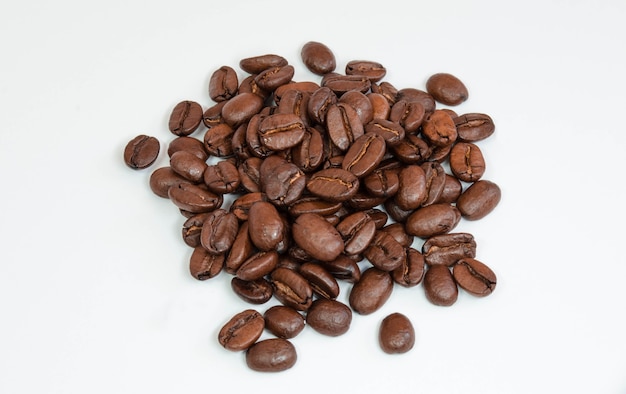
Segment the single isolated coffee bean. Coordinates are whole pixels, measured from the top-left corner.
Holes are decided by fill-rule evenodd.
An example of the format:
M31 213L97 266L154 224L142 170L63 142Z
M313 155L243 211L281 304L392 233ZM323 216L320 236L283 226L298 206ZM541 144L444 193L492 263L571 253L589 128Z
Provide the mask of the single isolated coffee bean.
M339 336L344 334L349 330L352 320L352 309L340 301L321 298L314 301L306 313L306 323L311 327L321 334L333 337Z
M168 126L170 131L177 136L187 136L193 133L198 127L202 121L203 117L203 111L201 105L194 101L186 100L181 102L180 102L175 106L170 115Z
M155 137L144 135L139 135L127 143L124 152L124 160L127 166L133 169L143 169L148 167L153 164L156 160L160 151L160 143Z
M496 275L487 265L473 258L462 258L453 267L453 277L460 287L472 295L479 297L483 297L489 295L495 290L496 284Z
M258 74L263 71L270 68L275 67L281 67L287 65L288 61L284 57L274 54L265 54L241 59L239 63L239 67L244 71L250 74Z
M468 90L461 80L452 74L446 73L438 73L429 77L426 83L426 89L429 94L433 96L435 100L445 105L456 106L467 100L469 96Z
M216 102L220 102L228 100L235 96L238 90L239 83L236 71L231 66L223 66L214 71L210 78L209 85L209 95L212 100Z
M232 351L242 351L247 349L255 343L259 339L263 332L265 324L263 316L257 311L253 309L248 309L234 315L232 318L223 325L218 334L218 342L226 349Z
M253 370L261 372L279 372L287 370L293 367L297 360L297 353L294 345L286 339L280 338L269 338L258 342L251 346L246 352L246 362L248 367Z
M301 59L308 70L317 75L323 75L334 71L336 67L336 61L335 56L331 50L323 43L313 41L309 41L301 48Z
M414 347L415 341L415 331L411 322L407 316L401 313L396 312L388 315L381 322L379 330L379 344L382 350L388 354L399 354L406 353Z

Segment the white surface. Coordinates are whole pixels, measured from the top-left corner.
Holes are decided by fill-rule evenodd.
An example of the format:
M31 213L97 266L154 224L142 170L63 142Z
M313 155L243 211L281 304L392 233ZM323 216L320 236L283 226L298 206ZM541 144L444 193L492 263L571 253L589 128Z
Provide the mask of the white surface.
M419 2L329 1L307 2L270 1L86 2L68 1L3 2L0 6L0 46L2 53L0 80L0 170L3 186L0 228L0 393L206 393L223 384L262 393L281 389L300 392L543 393L626 393L626 323L624 317L626 262L624 254L623 159L626 143L624 125L626 5L623 1ZM300 355L295 368L280 374L258 374L247 369L242 355L220 349L215 337L220 326L233 314L249 306L232 294L227 273L206 283L193 280L186 269L190 250L180 240L181 217L171 203L152 194L147 183L151 170L166 164L167 120L172 106L187 98L209 106L207 89L210 74L223 64L237 68L240 58L267 53L283 54L297 69L295 80L319 79L305 70L298 53L307 40L324 41L335 53L340 71L350 59L378 60L389 69L386 79L397 87L423 87L428 75L445 70L466 81L471 98L456 111L489 113L497 125L496 133L481 145L489 167L484 177L499 183L504 194L500 205L490 216L476 223L462 222L456 230L473 232L478 242L478 258L492 267L500 279L494 295L480 300L462 293L452 308L433 307L425 300L422 287L396 290L387 304L372 316L354 316L351 330L342 337L328 339L308 329L293 341ZM380 352L375 338L379 321L393 310L410 316L418 333L416 347L406 355L390 356ZM139 133L155 135L164 146L158 161L150 170L133 171L124 166L122 152L126 142ZM348 299L346 286L340 299Z

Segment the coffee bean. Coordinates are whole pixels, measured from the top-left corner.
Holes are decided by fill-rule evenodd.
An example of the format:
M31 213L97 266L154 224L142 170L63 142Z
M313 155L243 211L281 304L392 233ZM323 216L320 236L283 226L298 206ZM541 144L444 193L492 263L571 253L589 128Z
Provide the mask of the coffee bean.
M353 142L364 134L364 129L363 124L355 109L348 104L339 102L329 107L325 117L326 125L330 139L335 146L340 150L346 152Z
M405 137L405 130L399 123L391 121L386 119L380 118L376 118L370 122L365 125L365 133L375 133L381 136L385 140L386 144L391 146L398 145Z
M235 275L240 266L252 255L255 248L254 244L253 244L249 234L249 222L246 220L241 223L231 248L227 255L225 263L225 271L231 274Z
M368 247L363 252L364 257L368 259L374 267L384 271L392 271L401 265L402 265L406 257L404 247L392 236L388 233L381 230L377 231Z
M485 171L485 161L482 152L478 146L472 143L466 142L457 142L452 148L449 155L450 170L459 180L470 183L477 181L482 177Z
M209 85L209 97L216 102L226 101L233 97L237 93L238 87L238 79L236 71L231 66L223 66L214 71L210 78Z
M263 55L256 56L245 58L240 60L239 66L242 70L247 72L251 74L257 74L263 71L272 67L279 67L287 65L288 61L283 57L278 55L272 54L265 54Z
M206 167L207 169L207 163L189 151L178 151L173 153L170 159L170 166L174 172L175 172L186 179L194 183L198 183L202 181Z
M229 210L241 221L247 221L249 216L249 212L252 205L257 202L261 201L266 202L267 200L265 194L260 192L253 192L244 194L235 199L231 204Z
M458 197L456 205L462 216L468 220L477 220L484 217L494 210L500 201L501 197L501 190L497 184L491 181L482 179L472 184Z
M167 152L170 158L175 152L182 151L190 152L199 158L200 160L205 161L207 160L209 156L204 147L203 142L196 138L188 136L181 136L173 139L169 144Z
M141 169L146 168L153 164L156 160L160 151L160 142L154 137L143 135L139 135L127 143L124 152L124 160L127 166L134 169Z
M472 234L466 233L449 233L428 238L424 243L422 247L422 251L424 255L425 262L429 265L444 265L449 267L454 265L459 260L465 258L472 258L476 256L476 243Z
M306 185L308 191L319 197L329 201L338 202L346 201L353 197L358 191L360 183L358 179L354 174L347 170L339 168L329 168L313 173Z
M220 207L223 202L223 198L222 195L212 193L200 185L196 185L189 183L182 182L177 185L174 185L168 189L168 197L176 206L183 210L193 213L209 212Z
M363 272L359 281L354 284L350 292L349 299L349 304L354 311L362 315L367 315L373 313L382 307L390 297L393 289L393 281L389 272L381 270L375 267L370 267Z
M255 246L262 251L269 251L275 249L284 236L284 223L274 205L265 201L259 201L254 203L250 207L248 216L249 230L250 238Z
M377 62L364 60L352 60L347 63L345 70L346 75L358 75L367 77L371 82L377 82L381 80L386 74L386 68L381 64Z
M199 280L204 280L212 278L218 275L222 271L224 264L224 254L215 254L209 253L203 246L195 247L190 258L189 269L192 276Z
M366 249L367 249L373 239L376 232L376 225L366 212L362 211L358 211L343 218L336 226L337 231L341 234L344 242L344 252L349 255L362 253Z
M489 295L495 290L496 284L496 276L490 268L480 261L470 257L461 259L452 267L453 273L453 277L460 287L469 293L475 296L481 297Z
M263 278L248 281L235 276L231 281L231 287L234 293L240 298L246 302L256 305L263 304L269 301L273 295L273 289L270 282L267 279Z
M299 311L305 311L309 309L313 300L313 291L308 281L297 272L287 268L279 267L274 270L270 275L272 285L274 289L274 295L283 305L291 307Z
M427 270L423 282L426 298L435 305L442 306L450 306L455 303L458 297L458 287L448 267L444 265L431 265Z
M187 136L193 133L198 127L202 121L203 117L203 111L201 105L194 101L186 100L177 104L171 112L168 125L170 132L178 136Z
M235 128L242 124L246 123L263 108L263 98L255 93L245 93L240 93L234 96L225 103L221 111L223 121L233 128Z
M182 183L189 183L189 181L173 171L171 167L168 166L159 168L152 172L149 181L149 186L153 193L162 198L169 198L169 189L174 186L175 187Z
M205 148L210 155L218 157L227 157L233 155L234 151L233 150L232 140L235 130L229 125L225 123L216 125L206 131L203 139Z
M426 89L433 97L437 101L443 104L453 106L458 105L467 100L469 96L468 90L461 80L452 74L446 73L437 73L430 76L426 82Z
M264 312L265 326L266 329L279 338L290 339L295 337L302 332L305 327L305 319L303 315L293 308L282 305L274 305Z
M342 162L342 168L351 172L358 178L364 177L371 173L381 162L386 151L386 144L384 138L378 134L374 133L366 133L354 141L346 153Z
M283 66L277 66L269 68L261 72L255 77L255 81L258 85L261 88L268 91L274 91L279 87L289 82L292 78L295 72L294 66L288 64Z
M307 107L307 111L310 118L312 120L319 124L324 124L325 122L327 112L330 107L338 101L337 95L328 87L320 87L311 94Z
M340 290L337 280L332 275L322 264L313 262L306 262L299 267L299 272L309 283L315 294L323 298L330 299L335 299L338 297Z
M335 70L336 66L336 60L333 52L324 44L319 42L312 41L305 43L301 50L301 58L307 69L315 74L322 75L326 74Z
M433 236L447 233L454 229L459 223L461 216L460 210L456 207L450 204L442 203L434 204L418 209L407 218L405 230L410 234L425 239L429 238Z
M232 351L242 351L247 349L253 345L260 337L263 332L265 323L262 315L257 311L253 309L247 309L234 315L223 325L218 334L218 342L226 349Z
M424 119L422 126L422 134L426 140L435 146L440 147L445 146L449 146L455 142L458 136L456 126L454 121L450 115L444 111L440 110L435 110L431 115Z
M413 134L417 132L422 124L426 116L426 112L423 104L419 102L402 99L397 101L390 109L389 120L400 125L404 129L407 134Z
M203 175L203 180L210 191L220 194L226 194L235 192L239 187L241 181L237 167L231 162L224 160L212 165L207 166Z
M322 262L323 265L329 273L338 279L346 281L350 283L355 283L359 281L361 276L361 271L359 266L356 261L345 255L341 254L335 259L331 261L327 262Z
M425 272L425 263L423 254L411 247L406 247L406 258L404 259L402 264L392 271L392 277L394 282L404 287L413 287L422 282Z
M415 330L410 320L403 314L397 312L387 315L381 322L379 330L379 345L384 352L390 354L399 354L406 353L414 347L415 341Z
M352 320L352 310L342 302L335 300L321 298L314 301L306 314L306 323L316 331L324 335L335 337L345 334L349 330Z
M213 254L223 254L230 250L238 231L238 221L235 215L223 209L215 209L207 215L204 221L201 232L200 240L203 247Z
M262 251L254 254L242 263L235 273L238 278L248 281L252 281L260 279L269 274L277 267L278 261L278 253L275 251Z
M366 95L371 104L372 108L372 116L373 120L384 120L388 119L391 107L389 102L384 95L379 93L370 92L366 94Z
M321 261L332 261L344 251L344 243L342 237L335 227L328 222L320 215L311 213L306 213L297 217L292 226L292 231L293 239L297 245L303 249L308 254L314 258Z
M201 246L200 237L203 224L205 220L211 213L204 213L196 214L189 218L185 221L182 227L182 237L184 241L188 246L193 247Z
M246 363L250 369L261 372L279 372L287 370L293 367L297 360L297 353L295 348L292 343L285 339L279 338L270 338L259 341L249 348L246 353Z
M266 117L260 122L258 131L260 142L269 149L277 151L291 148L299 144L303 139L305 131L305 126L302 120L298 115L291 113L278 113Z
M495 126L491 117L487 114L475 113L466 113L453 119L457 129L459 139L468 142L476 142L487 138L492 135L495 130Z

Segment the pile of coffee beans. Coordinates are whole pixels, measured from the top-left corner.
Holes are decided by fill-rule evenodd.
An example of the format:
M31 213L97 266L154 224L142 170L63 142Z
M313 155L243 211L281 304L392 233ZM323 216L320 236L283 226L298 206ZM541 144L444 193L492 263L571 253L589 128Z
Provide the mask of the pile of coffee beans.
M428 77L425 90L412 87L398 88L385 80L386 68L375 60L349 60L343 73L337 72L335 55L324 43L308 42L301 49L301 61L308 70L321 77L319 81L293 81L295 69L282 55L265 54L240 60L239 71L225 64L211 74L208 90L212 102L207 106L191 100L179 102L171 111L168 128L174 136L168 146L169 165L152 171L149 186L156 196L168 198L183 216L182 239L190 248L189 274L199 280L208 280L223 272L232 276L232 292L253 306L228 319L219 332L218 341L227 350L246 353L246 363L252 370L277 372L291 368L297 360L296 349L290 341L308 326L325 336L341 336L349 330L353 312L366 316L380 309L391 296L394 286L415 287L421 284L427 299L437 306L454 305L460 289L480 298L493 292L497 283L494 271L476 258L476 243L472 234L453 231L461 220L479 220L491 212L501 200L499 185L483 178L486 162L478 143L492 135L495 128L491 117L483 113L458 114L449 108L465 101L470 96L464 83L452 74L440 73ZM380 348L387 353L406 353L416 341L413 325L405 315L395 312L382 320L378 336ZM149 168L159 155L160 143L154 136L140 135L128 142L123 157L130 169ZM341 280L349 284L348 305L338 300ZM256 308L272 299L280 302L261 313ZM269 339L259 340L265 331L274 335ZM416 239L423 241L421 248L414 247Z

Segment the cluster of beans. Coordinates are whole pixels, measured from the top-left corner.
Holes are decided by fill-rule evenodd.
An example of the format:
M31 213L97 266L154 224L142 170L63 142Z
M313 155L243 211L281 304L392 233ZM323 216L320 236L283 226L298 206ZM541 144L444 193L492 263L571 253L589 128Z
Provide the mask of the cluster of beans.
M337 72L334 53L323 43L309 42L302 47L301 60L308 70L320 77L320 81L293 81L295 68L283 56L266 54L243 59L238 63L244 78L231 66L222 66L211 74L208 92L213 103L205 107L193 100L180 101L171 112L168 128L175 137L168 144L169 165L152 171L149 188L158 196L170 199L184 217L182 240L192 248L189 261L190 275L199 280L207 280L225 272L231 275L234 294L252 305L261 305L274 298L281 302L261 314L254 307L238 313L224 324L217 339L227 350L246 351L247 366L258 371L279 371L293 367L297 355L290 341L307 325L327 336L343 335L350 326L353 311L366 316L378 310L389 298L395 285L414 287L422 283L427 299L435 305L450 306L456 301L460 288L476 296L487 296L496 288L496 274L476 257L476 244L472 234L453 232L460 220L480 220L499 204L501 192L496 183L482 178L486 163L477 143L493 134L494 122L484 113L457 114L451 108L468 99L468 88L456 76L442 72L428 77L425 89L397 88L385 80L386 67L369 59L348 61L344 74ZM404 353L412 348L415 338L412 324L403 314L395 313L384 318L379 330L379 344L386 353ZM134 170L153 165L161 149L158 138L141 134L130 141L124 150L125 163ZM340 280L351 284L348 305L337 300ZM265 329L276 337L258 341ZM424 241L420 249L414 247L415 237Z

